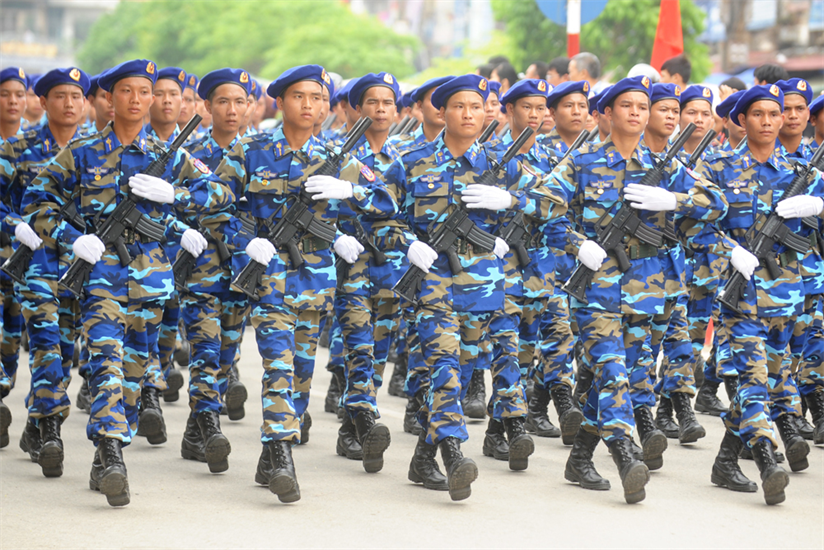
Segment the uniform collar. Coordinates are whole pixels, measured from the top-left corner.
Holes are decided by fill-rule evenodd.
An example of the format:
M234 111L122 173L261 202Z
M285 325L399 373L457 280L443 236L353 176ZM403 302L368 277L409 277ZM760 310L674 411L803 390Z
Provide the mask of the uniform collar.
M281 126L272 133L272 141L274 144L276 160L288 154L293 152L288 143ZM323 148L322 143L313 136L310 136L306 143L304 143L299 152L307 156L307 158L311 158L316 147Z
M809 146L804 144L802 140L797 150L793 153L789 153L786 148L777 138L776 143L776 154L777 154L786 158L796 158L805 160L809 158Z
M203 147L208 150L210 154L214 154L219 151L222 151L222 149L213 138L210 130L205 136L203 143ZM234 148L234 147L241 138L241 137L238 133L230 143L226 150L230 150Z
M144 130L148 136L155 138L158 141L165 144L169 144L177 138L180 133L180 129L178 125L176 125L174 130L168 140L164 140L160 138L150 123L148 123L144 126Z
M786 159L784 158L786 150L782 146L774 149L765 164L768 164L777 170L781 169L782 161L786 164ZM738 156L745 165L746 169L759 164L751 155L747 142L743 147L739 146L739 148L735 150Z
M51 152L59 150L59 146L50 129L49 124L44 124L36 129L38 133L38 137L41 141L43 152ZM75 133L71 139L75 139L81 135L79 124L76 129Z
M541 159L549 156L544 152L542 145L539 144L537 138L526 155L535 159ZM514 141L511 130L508 130L501 139L501 142L505 150L509 148L509 147Z
M608 168L612 168L616 165L625 160L617 150L610 135L604 142L603 149ZM648 163L643 162L643 158L642 139L634 150L632 157L636 159L643 167Z
M353 149L353 151L359 159L365 159L375 154L372 150L369 142L364 134ZM384 143L379 153L383 154L390 158L394 161L400 156L396 148L387 139Z
M122 146L113 130L113 123L111 122L100 132L100 139L104 142L105 152L108 154ZM140 131L132 143L135 147L144 153L147 153L147 140L148 138L144 127Z
M453 159L452 154L446 146L443 137L444 137L442 132L435 141L436 145L435 151L437 160L439 164ZM463 156L473 168L477 168L481 157L481 148L476 140L470 147Z

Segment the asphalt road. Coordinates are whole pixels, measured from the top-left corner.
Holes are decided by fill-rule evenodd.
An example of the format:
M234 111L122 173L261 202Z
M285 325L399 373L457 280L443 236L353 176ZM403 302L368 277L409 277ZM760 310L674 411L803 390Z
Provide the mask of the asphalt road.
M505 548L824 548L824 447L811 449L809 470L792 475L785 504L767 507L761 493L740 494L711 485L710 470L724 430L718 418L702 415L698 418L709 434L696 444L684 447L671 439L663 469L653 473L644 503L625 505L618 474L603 444L596 452L595 465L614 487L608 492L587 491L564 481L563 470L569 451L558 439L536 438L536 451L526 472L510 472L506 463L484 457L481 452L485 422L469 421L470 440L462 449L478 463L480 473L468 501L451 502L447 493L429 491L406 480L416 438L401 431L405 401L380 391L378 404L394 438L381 473L366 474L359 463L335 455L338 422L334 416L323 412L323 398L329 382L325 350L321 350L310 409L314 422L309 443L293 450L303 500L287 506L253 480L259 453L260 400L249 400L245 419L235 423L222 418L224 432L231 441L230 469L225 474L211 475L206 465L181 459L179 449L188 407L185 400L163 405L169 441L153 448L141 437L124 451L131 485L131 505L118 509L110 508L103 496L87 488L93 448L85 435L86 418L82 411L73 411L62 428L65 450L64 476L48 480L17 446L26 415L23 400L30 376L21 368L17 386L5 401L12 410L11 444L0 451L0 549L37 548ZM262 370L252 331L244 341L241 377L252 395L257 395ZM754 462L741 461L746 476L759 480ZM76 377L69 391L73 399L79 386Z

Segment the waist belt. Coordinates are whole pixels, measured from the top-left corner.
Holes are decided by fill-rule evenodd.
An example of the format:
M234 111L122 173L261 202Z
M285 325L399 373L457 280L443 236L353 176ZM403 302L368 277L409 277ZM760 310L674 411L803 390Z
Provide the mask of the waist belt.
M320 238L311 235L307 235L301 239L301 250L305 253L313 253L322 250L329 249L332 245L332 243Z
M653 257L657 257L659 249L654 246L642 243L637 245L632 245L627 248L627 254L630 260L643 259Z
M154 242L160 242L160 239L152 238L141 234L131 229L125 229L123 234L124 244L130 245L137 243L142 243L144 244Z

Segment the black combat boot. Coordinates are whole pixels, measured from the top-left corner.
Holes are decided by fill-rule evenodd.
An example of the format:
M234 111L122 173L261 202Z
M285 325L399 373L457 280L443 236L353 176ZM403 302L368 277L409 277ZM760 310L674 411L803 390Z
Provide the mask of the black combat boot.
M800 417L796 418L796 425L800 435L806 440L811 441L814 439L814 426L808 422L807 417L806 419L808 408L807 403L803 396L801 398L801 405L802 413Z
M148 442L153 445L165 443L167 439L165 423L159 401L160 393L156 388L144 387L141 392L139 408L138 429L136 435L146 437Z
M405 397L406 395L404 389L408 368L408 352L405 352L397 357L397 362L395 362L391 378L388 387L388 391L389 395L399 397Z
M163 390L162 395L164 402L176 402L179 398L179 391L183 386L185 381L182 372L175 367L173 362L166 377L167 389Z
M644 462L650 470L659 470L663 465L663 453L667 448L668 444L666 436L659 430L655 426L653 415L647 406L642 406L634 409L634 415L644 456Z
M300 419L300 440L298 444L303 445L309 442L310 435L310 431L312 424L312 419L310 413L306 410Z
M196 415L196 421L201 433L201 439L204 443L204 453L210 472L215 473L223 472L229 469L228 457L231 452L231 446L229 440L222 433L220 428L219 413L215 411L202 411Z
M484 382L484 371L479 369L474 369L470 380L465 397L462 402L463 413L466 417L474 419L483 419L486 417L487 401Z
M184 337L179 340L176 340L175 349L173 356L174 361L180 368L187 368L189 363L190 349L190 344ZM184 331L180 332L181 336L186 332ZM178 347L178 341L180 344Z
M620 475L624 491L625 501L629 504L640 502L645 499L645 486L648 482L650 478L649 469L645 463L637 460L633 455L630 438L625 437L613 441L609 446L613 460L617 467Z
M8 446L10 439L8 429L12 421L12 417L10 409L3 402L0 396L0 448Z
M342 367L336 367L331 372L330 384L325 398L324 407L324 412L336 414L338 410L341 397L345 387L345 375Z
M104 438L98 441L97 452L99 456L100 466L96 472L94 462L89 486L94 490L98 490L106 496L109 505L114 507L128 505L130 501L129 485L126 468L124 464L120 440L109 438Z
M728 409L717 397L717 392L719 384L706 379L697 392L694 409L696 411L715 416L719 416Z
M814 444L824 444L824 390L816 389L815 391L805 396L805 400L810 411L814 427L813 440Z
M383 468L384 462L383 454L390 445L391 441L391 436L388 427L380 423L376 423L374 414L370 411L361 411L355 416L354 420L357 436L363 450L363 464L364 470L368 473L374 473L378 472Z
M765 501L769 505L779 504L785 500L785 495L784 490L789 483L789 476L785 470L777 465L771 441L760 439L752 448L752 454L760 472Z
M656 413L655 420L656 427L662 431L667 438L678 439L680 431L678 424L676 424L673 418L673 404L670 399L661 395Z
M235 364L229 369L227 389L225 397L225 403L229 420L235 421L243 419L245 415L245 411L244 404L248 396L247 390L244 384L239 379Z
M504 426L502 422L490 417L483 444L482 451L484 456L496 458L496 460L509 461L509 445L506 438L506 434Z
M258 469L264 471L268 474L268 486L270 491L278 496L279 502L290 503L300 500L300 491L292 458L291 443L287 441L274 441L267 444L265 450L268 450L269 468L259 465Z
M355 426L349 414L346 414L342 424L338 432L338 437L336 447L336 453L351 460L363 460L363 449L358 439Z
M754 460L753 454L751 448L744 444L739 454L739 458L746 460ZM777 464L782 464L785 460L785 456L779 451L775 451L774 453Z
M565 384L555 384L550 391L553 403L554 403L559 420L562 441L564 445L571 445L580 426L584 419L583 414L573 400L570 387Z
M546 388L536 385L533 390L531 398L528 401L528 407L527 418L525 426L528 432L533 433L541 437L549 437L556 438L561 436L561 430L552 424L548 416L548 406L550 399L550 393Z
M414 451L414 455L410 463L408 475L408 479L414 483L422 483L425 488L432 490L444 491L449 490L447 478L439 469L436 459L437 451L437 446L426 443L425 438L425 434L421 433Z
M574 438L571 452L566 464L564 476L566 480L578 484L583 488L593 490L610 490L610 482L600 476L596 470L592 461L595 449L600 441L600 437L589 433L581 427Z
M202 462L206 462L205 447L200 428L195 417L190 414L188 417L181 445L181 455L184 459Z
M775 423L784 445L787 462L793 472L797 472L807 469L809 465L807 457L809 453L810 449L808 444L799 433L795 421L795 417L786 413L778 417Z
M729 401L732 402L738 390L738 382L739 380L737 376L724 376L723 379L725 390Z
M90 413L91 411L91 395L88 381L85 377L81 377L82 382L76 398L75 404L78 409Z
M741 470L738 464L738 456L744 444L739 437L726 430L720 448L712 468L711 481L715 485L739 492L757 492L757 485L746 477Z
M476 464L470 459L463 456L460 447L460 440L454 437L447 437L439 442L439 445L444 465L447 471L448 488L450 496L453 501L463 500L469 497L471 493L471 483L477 479L478 475L478 470Z
M583 402L592 386L594 378L594 373L580 363L578 363L578 371L576 385L575 384L573 399L579 406L583 405L582 400Z
M62 417L54 415L39 419L39 425L41 440L41 448L38 459L40 466L45 477L60 477L63 472L64 449L61 437L61 431Z
M705 360L700 353L694 362L693 370L695 382L695 386L700 388L704 383L705 378L704 375Z
M687 444L692 443L706 436L706 431L698 422L692 409L690 403L690 398L686 393L676 392L671 395L671 400L676 412L679 428L679 433L678 437L680 444Z
M404 432L413 434L414 435L420 435L422 431L422 427L418 420L417 415L423 403L424 397L424 390L419 390L417 394L408 398L408 400L404 414L403 427Z
M35 463L39 462L39 456L41 448L41 437L39 428L36 420L32 417L28 417L19 444L20 447L23 452L27 452L30 456L30 460Z
M527 470L529 456L534 453L535 446L532 438L527 434L524 425L525 417L511 417L503 419L503 424L506 431L509 447L509 469L515 471Z

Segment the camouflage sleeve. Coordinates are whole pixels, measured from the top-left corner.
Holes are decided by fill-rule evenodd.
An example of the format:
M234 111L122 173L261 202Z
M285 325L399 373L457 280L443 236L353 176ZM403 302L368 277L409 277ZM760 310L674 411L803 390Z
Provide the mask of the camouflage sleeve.
M398 220L402 233L402 237L397 244L399 249L406 255L409 247L413 242L418 240L414 232L409 229L410 225L407 216L408 208L407 201L414 201L413 197L407 193L406 170L401 158L397 158L392 164L382 175L387 185L392 186L396 189L397 196L398 212L393 218Z
M63 205L73 199L78 181L76 164L73 147L67 146L58 153L43 169L26 189L23 198L23 214L26 220L44 241L59 240L70 243L83 233L64 221L60 215L60 210Z
M518 189L518 191L510 192L514 195L511 208L523 211L525 215L544 222L564 216L568 206L565 194L557 182L551 180L546 176L540 176L527 165L513 159L507 169L507 174L511 179L518 180L516 185L509 185L508 189Z
M573 217L582 217L580 202L577 191L577 168L575 162L575 155L571 155L556 167L546 178L544 183L536 189L535 193L554 195L559 193L561 197L571 197L570 202L564 201ZM586 240L586 236L575 231L568 219L564 226L566 238L563 249L566 253L577 257L578 251L582 243ZM566 206L563 213L567 212Z
M190 156L188 152L178 150L172 171L175 188L175 201L174 205L177 210L199 216L203 216L227 209L235 200L235 195L229 186L213 173L209 169L204 163Z
M713 169L710 162L699 165L697 176L688 175L686 180L671 180L675 189L684 191L686 185L691 185L690 180L696 182L695 187L701 186L704 192L717 193L719 201L723 203L722 211L717 214L710 214L710 221L683 214L679 211L682 205L682 198L685 194L676 192L678 199L678 205L674 217L675 230L680 239L696 252L711 254L729 259L732 251L738 243L726 235L720 228L720 224L728 213L728 203L719 186L720 174ZM679 170L686 170L679 166Z
M15 140L11 139L4 142L0 151L0 219L2 222L2 231L9 233L13 233L15 224L13 220L20 218L13 211L11 207L11 201L12 183L14 179L16 170L15 160L17 156L14 150L14 144Z
M339 179L351 182L353 186L353 197L347 200L353 211L359 212L371 219L385 219L390 218L398 213L398 204L393 194L371 169L362 164L354 155L348 155L340 171Z
M223 238L224 242L232 248L243 251L248 244L251 236L241 230L242 226L239 219L235 216L234 201L238 200L245 195L248 184L248 174L245 150L243 141L239 141L230 152L226 154L213 175L217 179L224 185L232 197L232 206L222 211L220 216L210 216L202 220L203 225L215 239Z
M729 205L723 193L715 182L687 169L677 161L673 161L669 174L669 180L668 189L676 195L677 201L675 217L687 217L706 222L710 222L720 218L726 214Z

